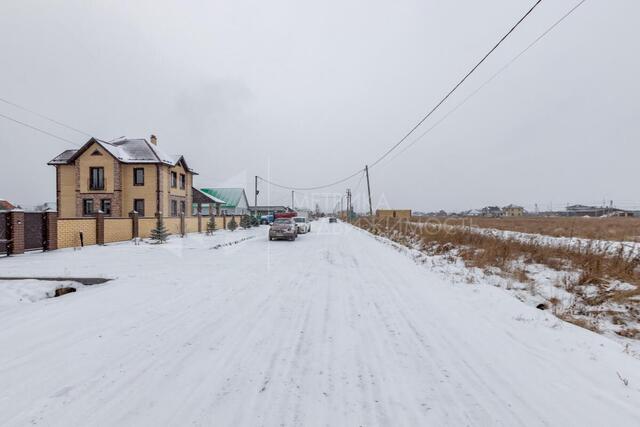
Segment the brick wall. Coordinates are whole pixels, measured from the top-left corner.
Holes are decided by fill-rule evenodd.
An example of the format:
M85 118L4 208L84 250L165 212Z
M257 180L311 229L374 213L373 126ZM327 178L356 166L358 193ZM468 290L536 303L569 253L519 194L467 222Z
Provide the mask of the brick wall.
M88 218L86 219L58 219L57 226L58 248L79 247L80 245L80 232L83 232L84 241L84 245L96 245L96 222L94 218Z
M186 232L187 233L191 233L198 232L198 218L196 217L187 217L189 218L185 218Z
M133 227L131 218L105 218L104 223L104 242L106 243L131 240L133 238L132 231Z

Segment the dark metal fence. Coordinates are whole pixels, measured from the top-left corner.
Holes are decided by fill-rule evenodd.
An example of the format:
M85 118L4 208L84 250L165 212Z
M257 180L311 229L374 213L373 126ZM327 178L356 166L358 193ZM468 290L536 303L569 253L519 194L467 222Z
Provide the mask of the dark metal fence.
M7 245L4 241L9 238L8 237L8 232L7 221L8 217L6 213L0 213L0 254L5 254L7 250Z
M43 223L44 223L43 212L25 212L24 217L24 246L25 250L42 250L44 245L44 240L45 240Z

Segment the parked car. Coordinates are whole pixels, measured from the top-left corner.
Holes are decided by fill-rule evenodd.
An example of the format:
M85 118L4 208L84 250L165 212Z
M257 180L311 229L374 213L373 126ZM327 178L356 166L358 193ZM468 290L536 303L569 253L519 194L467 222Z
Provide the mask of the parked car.
M260 224L269 224L273 223L274 219L274 215L270 214L266 215L262 215L260 218Z
M292 218L277 218L271 225L269 231L269 240L281 239L285 239L293 241L297 238L297 228L296 224Z
M294 222L296 223L297 231L300 234L305 234L311 231L311 226L306 217L304 217L299 216L293 218Z
M337 223L337 218L335 217L330 217L329 219L329 223Z

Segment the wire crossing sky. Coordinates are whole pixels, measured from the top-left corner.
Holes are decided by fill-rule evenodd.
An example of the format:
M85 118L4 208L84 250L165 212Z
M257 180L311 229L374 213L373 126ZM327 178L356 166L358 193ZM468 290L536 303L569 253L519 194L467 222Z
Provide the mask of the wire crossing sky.
M28 176L1 187L0 196L26 206L55 201L55 172L46 163L65 149L84 143L91 134L105 141L119 136L146 138L155 133L164 151L183 155L197 172L196 187L245 187L251 201L255 176L263 177L260 198L271 191L287 200L287 187L307 192L342 192L348 187L354 189L364 166L370 167L374 205L383 200L393 207L427 211L458 211L492 205L563 206L603 199L638 204L635 171L640 150L637 114L640 32L634 19L640 14L639 1L586 2L567 19L560 19L582 2L575 0L542 1L435 111L425 118L438 103L537 2L533 0L399 0L391 3L362 0L307 3L292 0L184 1L124 2L39 2L32 0L5 0L0 18L0 48L4 54L0 75L0 137L6 177Z

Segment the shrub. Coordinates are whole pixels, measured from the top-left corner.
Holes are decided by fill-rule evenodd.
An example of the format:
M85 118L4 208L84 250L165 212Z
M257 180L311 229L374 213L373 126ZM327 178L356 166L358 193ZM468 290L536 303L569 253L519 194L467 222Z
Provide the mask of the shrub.
M243 229L247 229L251 227L251 217L248 215L243 215L240 220L240 225Z
M230 221L227 224L227 228L231 231L235 231L238 227L238 225L236 221L235 222L235 217L232 216Z

